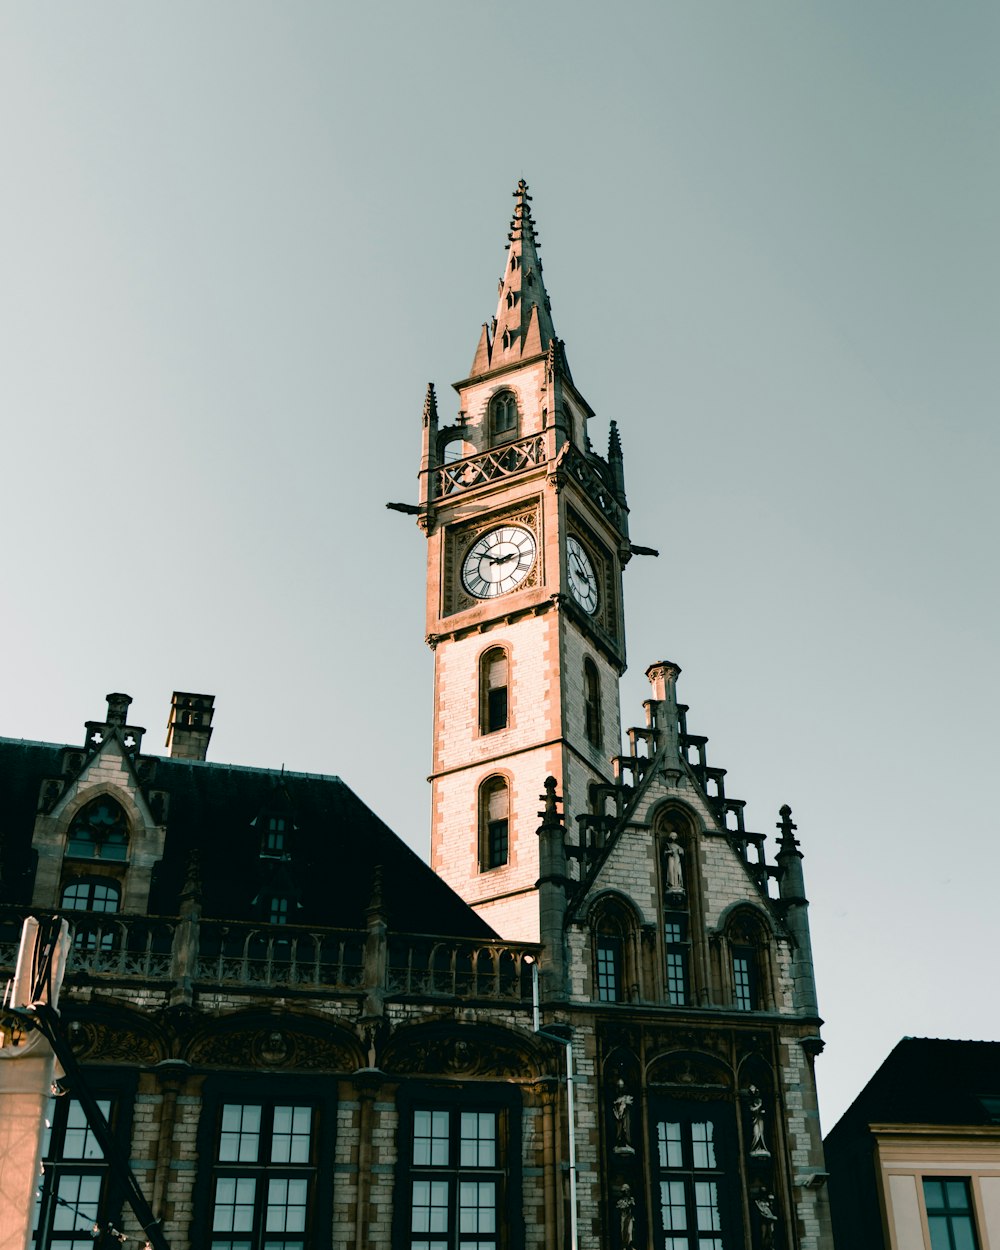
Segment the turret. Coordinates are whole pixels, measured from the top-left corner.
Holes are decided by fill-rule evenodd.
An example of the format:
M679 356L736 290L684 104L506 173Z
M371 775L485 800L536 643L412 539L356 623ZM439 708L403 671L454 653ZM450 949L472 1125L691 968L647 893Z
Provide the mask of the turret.
M818 1015L818 1006L808 921L808 901L805 894L802 861L803 857L794 833L797 827L791 820L791 808L786 804L780 808L781 819L776 826L780 831L779 849L775 859L780 870L779 883L779 894L785 909L786 922L796 942L796 948L792 959L793 1004L800 1013L806 1015Z
M550 775L545 781L544 810L539 814L542 822L538 829L539 847L539 878L537 884L539 899L539 939L543 947L541 974L542 989L546 997L560 997L566 993L565 918L569 881L565 843L565 828L557 806L556 779Z

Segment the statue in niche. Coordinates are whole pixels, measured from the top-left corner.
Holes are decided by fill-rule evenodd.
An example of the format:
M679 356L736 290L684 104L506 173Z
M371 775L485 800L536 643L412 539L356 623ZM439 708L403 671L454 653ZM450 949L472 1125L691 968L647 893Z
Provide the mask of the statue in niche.
M617 1092L612 1104L616 1132L615 1139L614 1154L635 1154L634 1149L630 1142L631 1124L631 1110L634 1103L634 1097L628 1093L623 1080L619 1078L617 1085Z
M621 1195L616 1204L619 1213L620 1231L621 1250L635 1250L634 1234L635 1230L635 1202L628 1184L623 1184L620 1191Z
M750 1157L755 1158L765 1158L770 1157L770 1152L767 1147L764 1136L764 1121L765 1113L762 1095L756 1085L750 1085L749 1090L749 1107L751 1119L751 1128Z
M777 1217L771 1205L774 1201L774 1194L767 1194L763 1197L759 1197L754 1200L760 1215L761 1225L761 1250L773 1250L774 1240L774 1233L777 1222Z
M675 831L670 831L664 852L666 883L666 889L668 894L684 894L684 888L682 863L684 852L680 845Z

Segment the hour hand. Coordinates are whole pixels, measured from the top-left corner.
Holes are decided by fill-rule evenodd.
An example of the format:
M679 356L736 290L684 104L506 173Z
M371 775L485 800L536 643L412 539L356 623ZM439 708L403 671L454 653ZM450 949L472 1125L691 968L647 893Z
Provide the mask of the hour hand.
M506 562L514 558L518 553L515 551L503 555L490 558L492 564L498 564Z

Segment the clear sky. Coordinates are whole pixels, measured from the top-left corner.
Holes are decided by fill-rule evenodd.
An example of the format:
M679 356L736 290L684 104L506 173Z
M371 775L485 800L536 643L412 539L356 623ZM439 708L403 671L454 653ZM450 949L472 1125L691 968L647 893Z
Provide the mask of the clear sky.
M625 573L630 668L622 684L626 724L641 723L647 664L666 657L682 665L681 695L753 828L772 833L780 804L791 803L802 841L827 1050L817 1066L827 1130L902 1034L1000 1039L997 951L997 415L1000 324L1000 10L993 2L547 3L541 4L99 3L0 6L0 420L3 426L0 735L77 742L111 690L130 692L149 750L161 750L171 690L214 692L219 703L211 759L339 774L402 835L427 854L431 655L423 645L424 540L411 519L385 510L386 500L415 500L423 390L434 379L445 420L494 304L516 178L530 182L554 319L603 446L610 417L621 425L634 542L661 549Z

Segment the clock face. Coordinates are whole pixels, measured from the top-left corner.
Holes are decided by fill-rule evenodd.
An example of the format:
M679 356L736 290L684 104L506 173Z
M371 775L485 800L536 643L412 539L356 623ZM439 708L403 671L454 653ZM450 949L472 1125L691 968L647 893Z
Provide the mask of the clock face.
M495 598L514 590L529 573L535 561L536 545L533 535L527 530L517 526L501 526L481 535L469 550L462 564L462 582L468 592L479 599Z
M596 613L598 605L598 585L596 575L590 558L580 542L571 535L567 540L567 563L569 587L573 596L585 611L592 615Z

